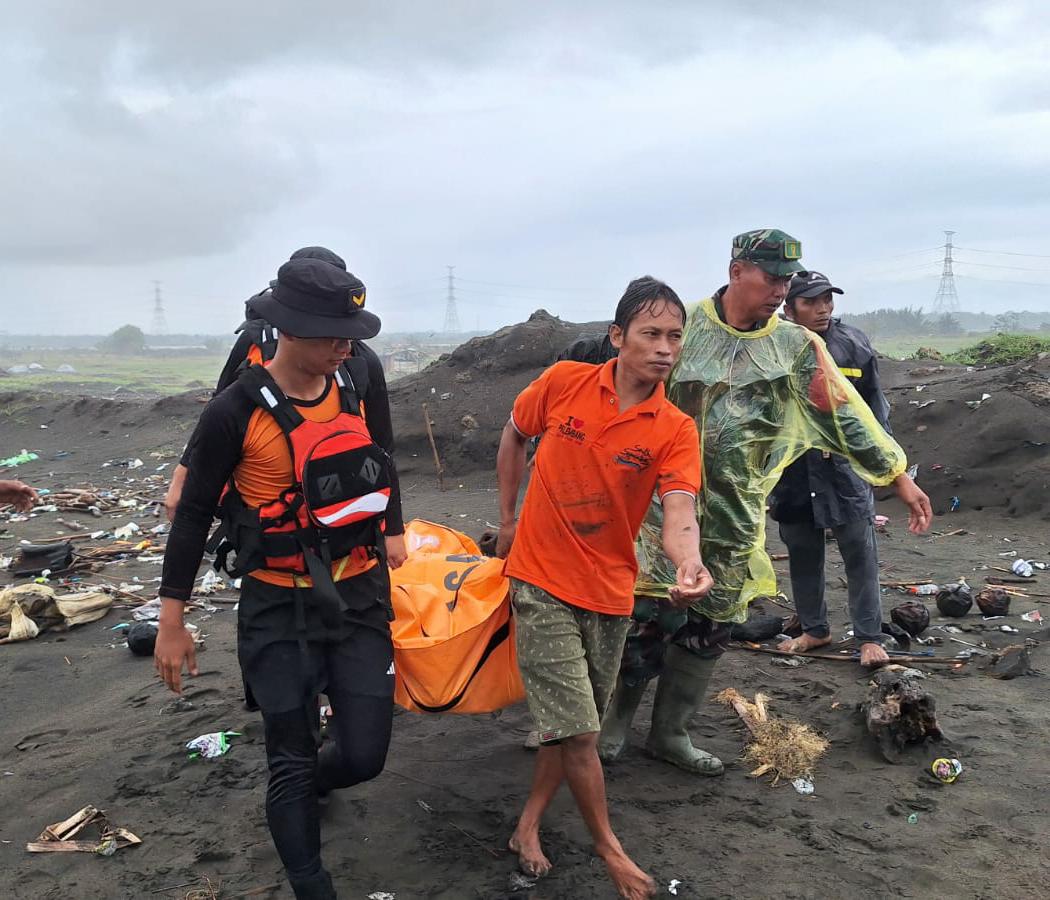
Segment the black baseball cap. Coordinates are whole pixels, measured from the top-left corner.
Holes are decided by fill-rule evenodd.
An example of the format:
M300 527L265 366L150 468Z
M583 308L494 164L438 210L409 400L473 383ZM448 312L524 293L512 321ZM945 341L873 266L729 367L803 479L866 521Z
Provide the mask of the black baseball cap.
M843 289L834 286L824 274L816 271L804 270L795 274L791 281L786 300L791 301L800 297L808 299L817 297L828 292L843 294Z

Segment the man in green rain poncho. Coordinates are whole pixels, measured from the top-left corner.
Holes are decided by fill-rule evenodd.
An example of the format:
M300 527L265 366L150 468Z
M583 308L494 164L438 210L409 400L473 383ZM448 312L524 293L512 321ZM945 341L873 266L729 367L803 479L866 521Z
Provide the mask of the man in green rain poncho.
M693 746L686 727L700 705L732 624L746 620L748 604L757 597L776 594L775 574L765 548L766 499L786 467L809 447L844 455L860 477L874 485L892 485L909 509L909 528L917 534L928 529L932 515L928 498L905 473L906 456L841 373L818 335L776 316L794 273L801 270L801 243L778 229L761 229L738 235L733 241L728 283L689 312L681 356L668 381L668 398L697 421L702 453L702 484L698 502L702 555L715 581L708 596L683 613L660 600L675 581L674 569L660 549L661 509L652 504L637 545L640 567L633 627L627 638L618 686L603 723L599 750L604 761L616 760L624 748L629 727L649 679L660 676L646 749L650 754L696 774L719 775L724 769L719 759Z

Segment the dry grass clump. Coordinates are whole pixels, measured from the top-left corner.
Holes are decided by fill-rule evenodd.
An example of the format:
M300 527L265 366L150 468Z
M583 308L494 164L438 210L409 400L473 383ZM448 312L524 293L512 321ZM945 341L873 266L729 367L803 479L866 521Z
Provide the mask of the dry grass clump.
M781 779L811 778L816 763L827 751L829 742L806 725L788 720L770 718L767 709L768 697L757 692L753 703L730 687L717 695L716 700L733 708L751 731L752 737L745 748L743 759L757 766L750 774L757 777L772 772L774 785Z

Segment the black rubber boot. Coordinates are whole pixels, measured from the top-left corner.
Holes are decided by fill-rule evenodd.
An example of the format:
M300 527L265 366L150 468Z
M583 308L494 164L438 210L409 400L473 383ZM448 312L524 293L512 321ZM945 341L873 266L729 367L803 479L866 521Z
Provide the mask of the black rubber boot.
M598 753L601 760L606 763L613 762L621 756L627 741L627 736L637 709L647 687L647 681L632 687L626 686L620 678L608 709L603 717L598 746Z
M688 730L689 721L703 703L706 689L717 660L702 658L672 643L667 649L654 703L651 729L646 748L651 755L692 773L707 776L723 775L724 766L718 758L692 745Z

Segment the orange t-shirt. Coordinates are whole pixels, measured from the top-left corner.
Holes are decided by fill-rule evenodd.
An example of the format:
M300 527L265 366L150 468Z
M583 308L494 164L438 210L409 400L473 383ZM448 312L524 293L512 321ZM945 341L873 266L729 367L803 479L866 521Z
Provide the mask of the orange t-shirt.
M260 408L252 413L244 438L242 456L234 471L234 482L245 504L250 507L259 507L274 500L294 482L292 455L285 434L272 416ZM326 423L340 413L339 386L330 378L327 392L315 401L295 404L295 408L307 420ZM376 560L369 557L366 548L356 548L351 554L332 562L332 575L334 580L339 581L364 572L376 565ZM288 587L304 587L313 585L308 576L257 568L250 573L251 577L271 584Z
M613 380L616 359L601 366L561 361L545 371L518 396L513 407L512 424L524 436L542 435L512 547L505 566L506 575L534 584L566 603L605 614L630 615L633 608L633 590L638 568L633 546L654 491L661 497L677 490L695 496L700 488L699 438L694 421L668 401L660 383L649 399L621 412Z

